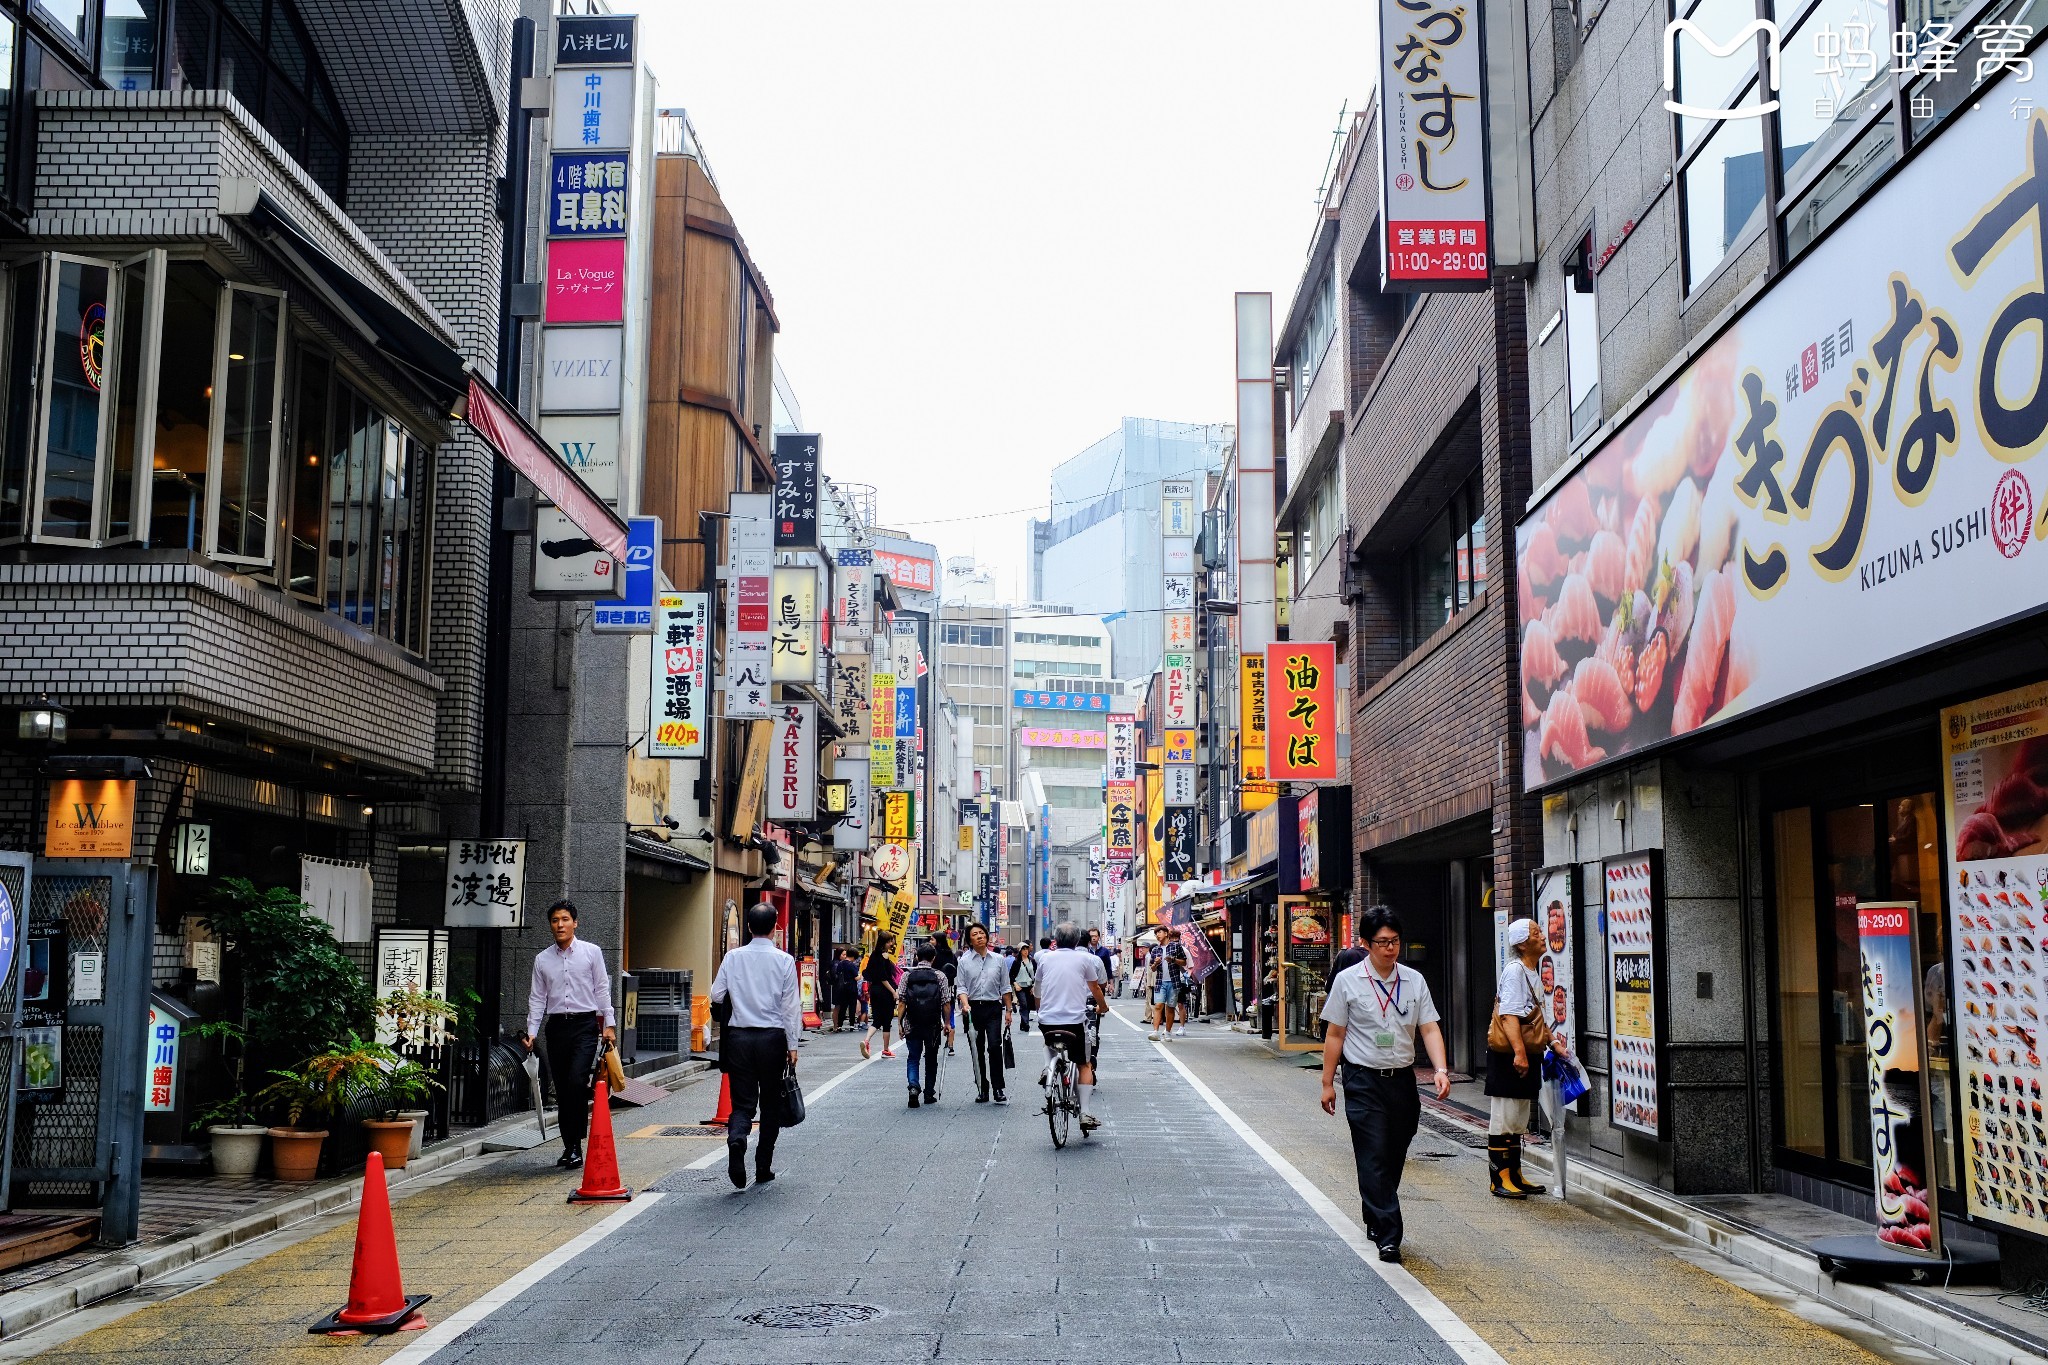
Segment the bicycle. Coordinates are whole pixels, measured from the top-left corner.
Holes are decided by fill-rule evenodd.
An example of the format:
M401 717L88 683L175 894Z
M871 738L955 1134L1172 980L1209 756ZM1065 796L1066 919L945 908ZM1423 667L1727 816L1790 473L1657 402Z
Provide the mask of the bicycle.
M1080 1067L1064 1048L1048 1045L1048 1059L1039 1079L1045 1097L1043 1109L1056 1150L1063 1149L1077 1120L1081 1118ZM1095 1026L1092 1019L1084 1024L1084 1047L1092 1057ZM1083 1122L1080 1126L1084 1141L1090 1129Z

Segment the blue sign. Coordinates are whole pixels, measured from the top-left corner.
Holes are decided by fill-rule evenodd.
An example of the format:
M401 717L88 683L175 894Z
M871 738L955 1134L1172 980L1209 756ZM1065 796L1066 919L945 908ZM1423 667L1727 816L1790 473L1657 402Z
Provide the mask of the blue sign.
M918 727L917 720L916 692L914 687L899 686L896 690L896 734L898 738L908 739L916 737Z
M555 152L551 157L551 182L547 211L547 235L554 238L624 236L628 227L628 156L624 151Z
M1079 711L1107 714L1110 710L1110 697L1098 694L1083 694L1015 689L1013 693L1013 706L1023 708L1068 711Z
M633 517L628 520L627 556L622 567L624 590L623 597L597 602L594 607L593 628L601 632L626 633L652 633L656 588L658 555L662 537L660 519L655 517Z

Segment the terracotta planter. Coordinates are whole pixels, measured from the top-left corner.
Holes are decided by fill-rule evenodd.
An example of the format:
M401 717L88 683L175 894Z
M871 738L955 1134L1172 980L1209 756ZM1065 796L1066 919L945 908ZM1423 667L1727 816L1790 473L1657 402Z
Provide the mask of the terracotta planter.
M328 1134L326 1130L303 1130L273 1127L267 1131L271 1141L273 1165L277 1179L287 1181L311 1181L316 1177L322 1146Z
M259 1126L215 1125L207 1128L211 1139L210 1152L215 1173L220 1176L246 1178L254 1175L260 1161L266 1128Z
M400 1110L399 1118L413 1121L414 1128L409 1147L409 1156L416 1159L421 1155L423 1148L424 1123L429 1114L428 1110Z
M367 1119L362 1122L372 1149L381 1154L387 1169L403 1169L408 1165L411 1144L416 1127L414 1121L407 1119L389 1120Z

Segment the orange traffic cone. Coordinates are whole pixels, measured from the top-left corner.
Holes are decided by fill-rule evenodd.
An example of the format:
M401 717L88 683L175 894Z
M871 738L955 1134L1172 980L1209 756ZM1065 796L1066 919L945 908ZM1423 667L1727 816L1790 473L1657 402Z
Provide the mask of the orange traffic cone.
M316 1334L388 1333L425 1327L425 1320L416 1311L433 1296L404 1294L382 1155L372 1151L367 1161L347 1304L308 1329Z
M621 1183L609 1107L609 1086L601 1073L596 1081L587 1155L582 1183L568 1198L567 1202L625 1202L633 1198L630 1189Z
M722 1073L718 1104L715 1116L704 1121L707 1126L729 1126L732 1113L732 1108L729 1075Z

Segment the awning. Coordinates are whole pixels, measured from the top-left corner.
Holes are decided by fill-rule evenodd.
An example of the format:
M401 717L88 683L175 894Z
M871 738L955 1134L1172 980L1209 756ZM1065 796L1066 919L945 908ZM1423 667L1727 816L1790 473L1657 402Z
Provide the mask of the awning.
M808 878L798 875L795 880L799 889L812 898L842 904L847 900L842 890L815 882Z
M467 375L467 402L464 416L483 439L533 483L541 495L550 501L600 549L623 561L627 554L628 529L617 513L570 469L489 383L472 371Z
M711 866L706 860L658 839L636 831L628 834L626 849L629 870L641 871L662 880L681 881L686 876L708 872Z
M1250 874L1209 887L1201 888L1187 897L1191 902L1207 906L1217 904L1245 894L1277 880L1275 872L1270 870Z

